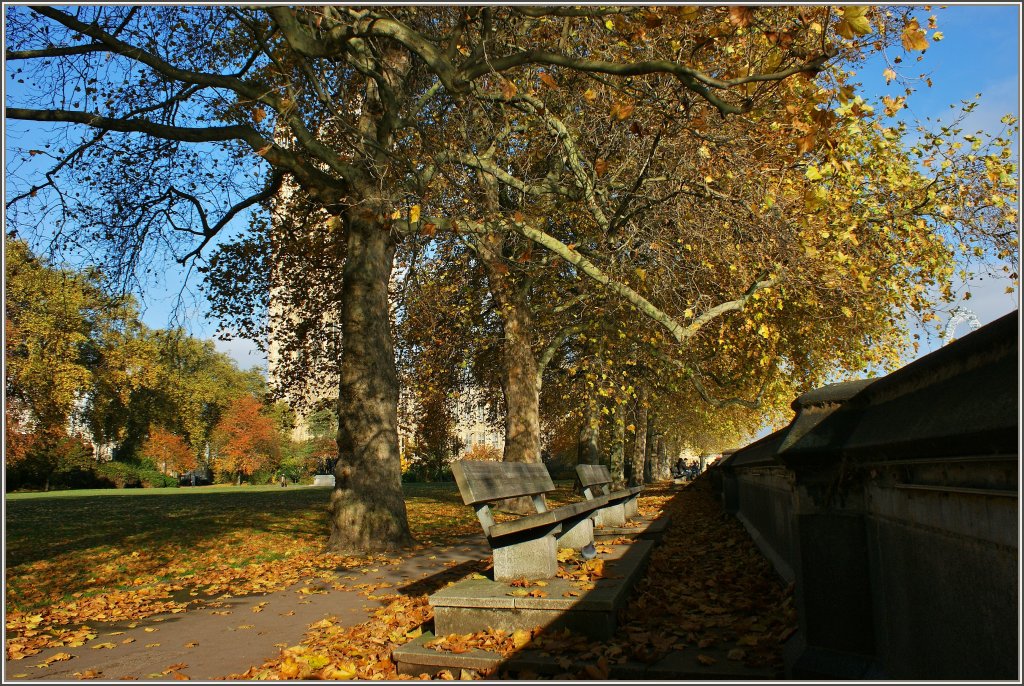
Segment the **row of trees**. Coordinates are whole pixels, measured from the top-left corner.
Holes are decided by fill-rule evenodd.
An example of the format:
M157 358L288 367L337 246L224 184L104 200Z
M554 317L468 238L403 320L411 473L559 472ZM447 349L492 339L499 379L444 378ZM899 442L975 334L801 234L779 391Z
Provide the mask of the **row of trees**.
M306 383L312 370L336 370L340 378L337 484L332 500L331 546L340 549L396 548L411 541L400 484L399 391L403 379L437 422L450 421L453 398L468 379L491 394L505 424L504 460L538 460L543 428L568 435L583 423L581 442L591 454L605 416L611 454L647 455L649 415L675 443L744 433L765 413L780 412L795 393L835 374L893 364L906 346L906 312L927 316L936 299L951 297L955 274L975 260L1010 267L1016 244L1016 174L1011 137L966 134L954 123L937 130L912 130L895 118L913 91L899 72L940 36L932 19L899 7L349 7L81 7L70 10L33 6L8 12L8 64L19 65L27 94L5 110L10 119L47 123L74 142L40 150L53 164L12 190L8 221L26 229L49 217L61 233L89 242L110 268L127 275L158 245L183 265L198 259L236 217L252 215L251 230L214 250L205 267L216 312L259 340L267 324L258 315L272 293L292 293L303 314L286 327L296 383ZM869 56L887 56L894 91L878 99L859 93L853 70Z
M109 459L128 465L146 464L152 472L172 476L201 467L233 477L278 471L296 479L311 472L324 451L323 436L334 432L323 426L312 441L293 445L289 438L295 420L285 406L265 406L266 384L259 370L240 371L228 357L215 351L212 342L196 340L179 331L150 329L141 323L133 298L110 296L102 273L94 269L80 271L54 265L32 253L22 240L5 239L5 460L8 487L33 486L48 488L53 480L83 479ZM105 470L131 479L139 474L114 466Z

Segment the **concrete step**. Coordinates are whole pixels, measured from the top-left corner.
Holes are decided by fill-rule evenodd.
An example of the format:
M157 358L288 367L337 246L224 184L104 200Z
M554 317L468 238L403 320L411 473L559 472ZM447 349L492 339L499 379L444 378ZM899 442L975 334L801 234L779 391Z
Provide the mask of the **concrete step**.
M626 604L630 590L642 574L654 544L648 540L639 540L629 545L611 545L597 557L604 561L604 576L585 588L577 581L557 578L546 580L546 586L523 589L487 578L465 579L430 596L429 601L434 610L435 631L440 635L473 633L489 627L510 632L520 629L532 629L538 626L555 629L565 628L596 638L608 638L615 632L617 611ZM540 591L534 596L523 595L529 591Z
M433 676L444 670L449 670L458 678L464 669L491 675L530 672L540 675L558 675L582 673L591 662L585 662L566 655L552 655L540 650L525 649L504 658L498 653L475 649L462 653L442 652L423 646L436 637L431 633L427 633L394 651L392 658L401 674L416 676L425 673ZM611 663L606 678L618 680L691 680L760 681L781 679L782 675L769 669L752 668L728 659L716 649L674 651L652 664L633 661ZM697 658L703 656L704 662Z
M637 517L630 520L626 526L618 526L612 527L598 526L594 528L594 536L597 541L608 540L628 536L649 539L656 542L661 540L670 522L670 518L666 513L656 518Z

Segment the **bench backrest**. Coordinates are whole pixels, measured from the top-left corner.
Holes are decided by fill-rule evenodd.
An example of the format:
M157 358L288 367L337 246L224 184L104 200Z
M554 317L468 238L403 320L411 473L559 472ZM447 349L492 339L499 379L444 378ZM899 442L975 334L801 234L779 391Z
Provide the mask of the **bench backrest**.
M606 495L610 492L612 479L607 466L600 464L578 464L576 467L577 475L585 494L588 498L600 495Z
M556 489L545 466L540 463L524 463L460 460L452 463L452 470L465 504L472 505L521 496L537 496Z

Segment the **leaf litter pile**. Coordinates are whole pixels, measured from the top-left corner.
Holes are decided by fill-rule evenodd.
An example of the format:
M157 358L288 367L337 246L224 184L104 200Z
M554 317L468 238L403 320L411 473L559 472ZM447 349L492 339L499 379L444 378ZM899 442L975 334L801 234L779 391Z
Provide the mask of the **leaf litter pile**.
M654 550L644 577L636 586L613 639L598 641L565 631L523 630L508 632L493 630L434 638L425 647L459 654L477 648L507 656L529 649L554 657L566 671L555 679L608 679L615 664L634 662L653 664L674 651L688 651L701 664L710 666L722 660L781 674L783 644L797 628L791 588L782 584L741 525L725 512L711 493L705 478L680 491L650 486L641 497L641 514L668 512L672 522L662 542ZM390 657L393 650L431 629L432 611L425 596L393 596L365 623L345 628L328 619L310 626L303 644L287 648L277 657L232 678L259 679L402 679ZM570 551L559 551L559 577L571 580L584 593L604 574L601 557L585 562ZM545 581L513 581L511 595L546 597ZM444 670L437 679L473 679L500 676L539 677L529 672L516 675Z
M326 492L322 489L240 490L232 493L204 493L199 489L188 493L67 497L7 501L6 524L6 658L21 660L53 647L76 648L91 642L100 632L94 624L136 620L162 613L181 613L201 607L215 607L221 598L279 591L305 578L315 577L329 583L345 570L401 562L396 556L343 556L322 552L327 533ZM453 485L409 484L406 490L410 524L423 545L449 542L480 529L471 510L463 505Z

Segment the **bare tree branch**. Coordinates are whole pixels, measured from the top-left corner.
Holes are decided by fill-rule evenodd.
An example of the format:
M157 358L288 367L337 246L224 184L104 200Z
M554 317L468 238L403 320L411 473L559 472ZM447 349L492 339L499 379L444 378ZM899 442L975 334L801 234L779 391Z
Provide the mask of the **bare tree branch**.
M9 61L43 58L50 58L110 51L108 47L102 43L92 43L90 44L77 46L55 47L31 50L7 51L4 58Z
M269 179L265 189L239 202L227 210L213 227L209 225L206 213L197 198L172 187L170 190L175 194L188 201L195 206L200 217L203 228L203 239L197 247L178 260L179 264L185 264L189 259L199 256L204 248L238 213L261 202L269 200L276 196L282 186L284 178L284 173L276 169Z

